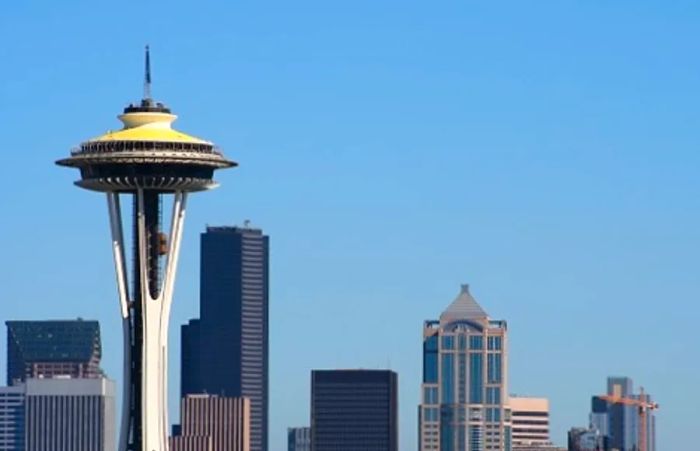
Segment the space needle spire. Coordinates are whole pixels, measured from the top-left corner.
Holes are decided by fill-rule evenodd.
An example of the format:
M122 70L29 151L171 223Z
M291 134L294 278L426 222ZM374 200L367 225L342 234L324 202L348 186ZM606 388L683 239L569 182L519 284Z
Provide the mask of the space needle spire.
M177 118L164 104L151 99L150 51L146 46L144 96L140 103L128 105L119 117L124 128L85 141L67 158L57 161L58 165L80 169L80 179L74 183L81 188L106 193L111 229L112 244L123 330L124 380L121 430L119 451L168 451L167 382L168 328L177 265L184 221L186 201L189 193L208 190L218 185L213 179L215 170L236 166L235 162L228 160L213 143L175 130L171 125ZM122 216L122 200L132 203L133 221L125 226ZM172 200L170 226L162 224L163 205L168 198ZM131 246L124 242L124 227L133 231Z
M152 80L151 79L151 71L150 54L150 50L149 45L146 45L145 50L145 68L144 87L143 100L152 100L151 87Z

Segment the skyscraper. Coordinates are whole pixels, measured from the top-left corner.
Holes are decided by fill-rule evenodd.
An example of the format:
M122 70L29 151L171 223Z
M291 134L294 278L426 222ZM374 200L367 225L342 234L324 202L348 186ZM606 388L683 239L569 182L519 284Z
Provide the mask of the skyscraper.
M311 377L311 451L398 451L398 378L395 372L387 370L313 370Z
M210 227L201 235L200 318L183 327L182 343L182 394L207 393L230 397L244 397L251 400L251 451L267 451L268 429L268 259L269 239L260 229L245 227Z
M439 320L425 321L423 332L423 368L422 401L419 411L419 446L421 451L478 451L491 450L510 451L512 435L511 426L511 412L508 406L507 391L507 326L505 321L490 319L488 315L470 294L468 285L463 285L460 293L441 315Z
M86 379L55 378L51 379L27 379L24 384L25 392L25 423L26 451L112 451L116 448L115 429L116 425L114 391L114 382L104 378Z
M288 428L288 451L311 451L311 431L310 427L296 427L292 428Z
M29 378L50 378L56 376L68 376L76 378L95 378L103 376L100 368L101 350L100 328L97 321L87 321L79 319L62 321L7 321L7 384L11 385Z
M172 437L170 441L172 451L250 451L250 403L248 399L242 398L221 397L208 395L189 395L181 400L181 422L178 435Z
M7 387L0 387L0 451L25 451L24 435L25 427L25 390L23 385L18 385Z

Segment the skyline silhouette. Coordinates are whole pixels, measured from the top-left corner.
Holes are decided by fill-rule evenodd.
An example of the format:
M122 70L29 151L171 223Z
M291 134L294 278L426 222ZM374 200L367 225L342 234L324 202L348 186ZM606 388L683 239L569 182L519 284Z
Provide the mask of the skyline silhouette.
M447 4L440 7L392 2L243 4L164 2L114 9L82 2L6 4L0 17L0 38L11 44L1 50L6 69L0 76L0 123L4 124L4 158L0 178L7 201L0 230L1 264L0 319L91 318L102 323L105 372L120 383L121 339L104 196L84 194L70 185L76 175L52 165L83 139L120 127L114 113L141 96L143 44L150 44L153 54L153 97L166 100L180 116L179 125L219 143L241 168L220 175L221 189L194 198L188 210L171 322L174 326L198 315L199 235L207 225L236 225L249 219L270 235L270 449L283 448L288 427L308 423L310 369L390 367L400 375L400 447L416 451L416 407L419 402L422 323L443 311L460 283L468 283L492 316L509 322L510 392L550 398L553 441L563 444L568 427L587 424L590 395L603 392L607 375L627 375L643 386L664 406L657 416L659 449L692 449L691 429L700 401L694 386L700 373L695 326L700 317L697 251L700 242L699 61L695 58L700 6L684 1L673 3L562 4L552 0L534 4ZM177 420L179 328L170 329L170 414ZM152 26L139 27L137 17L147 17Z

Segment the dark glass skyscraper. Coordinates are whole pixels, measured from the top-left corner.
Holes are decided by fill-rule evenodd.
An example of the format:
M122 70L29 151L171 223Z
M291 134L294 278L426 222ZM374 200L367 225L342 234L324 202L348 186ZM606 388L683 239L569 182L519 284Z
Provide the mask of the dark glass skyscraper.
M311 451L398 451L398 425L397 421L398 401L398 378L396 373L388 370L312 370L311 403Z
M97 378L103 376L100 368L101 352L100 324L96 321L79 320L37 321L7 321L7 385L31 378L49 378L57 376L69 376L75 378Z
M204 393L222 396L249 398L251 403L251 420L250 437L251 451L267 451L268 405L268 261L269 238L261 230L247 227L208 227L201 237L200 320L193 320L182 328L182 395Z

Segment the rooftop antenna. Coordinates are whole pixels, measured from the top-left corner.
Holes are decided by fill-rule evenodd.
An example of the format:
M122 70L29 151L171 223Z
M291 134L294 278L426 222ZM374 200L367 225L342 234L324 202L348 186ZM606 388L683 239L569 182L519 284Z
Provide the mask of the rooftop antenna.
M145 50L145 68L144 91L144 100L152 100L151 93L151 78L150 55L150 50L149 45L146 45Z

